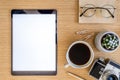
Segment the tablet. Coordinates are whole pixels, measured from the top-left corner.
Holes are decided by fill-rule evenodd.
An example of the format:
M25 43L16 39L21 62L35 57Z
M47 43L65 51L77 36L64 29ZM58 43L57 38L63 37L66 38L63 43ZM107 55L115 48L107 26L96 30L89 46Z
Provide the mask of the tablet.
M11 17L12 29L11 34L12 38L11 42L11 52L12 56L11 65L11 73L14 75L56 75L57 71L57 11L55 10L12 10L11 13Z

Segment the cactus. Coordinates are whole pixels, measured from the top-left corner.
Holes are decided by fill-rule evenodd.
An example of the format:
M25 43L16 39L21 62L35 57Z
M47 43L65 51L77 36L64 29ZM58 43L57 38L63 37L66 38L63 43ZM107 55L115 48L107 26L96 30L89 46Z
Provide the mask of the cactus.
M119 44L119 40L117 36L115 34L107 33L109 34L105 34L102 38L101 43L102 47L108 50L113 50L117 48Z

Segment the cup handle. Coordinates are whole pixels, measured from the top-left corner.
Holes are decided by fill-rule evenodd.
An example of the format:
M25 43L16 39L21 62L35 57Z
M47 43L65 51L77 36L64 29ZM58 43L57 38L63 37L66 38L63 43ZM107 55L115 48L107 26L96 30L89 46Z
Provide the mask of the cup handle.
M70 65L68 63L64 65L64 68L68 68Z

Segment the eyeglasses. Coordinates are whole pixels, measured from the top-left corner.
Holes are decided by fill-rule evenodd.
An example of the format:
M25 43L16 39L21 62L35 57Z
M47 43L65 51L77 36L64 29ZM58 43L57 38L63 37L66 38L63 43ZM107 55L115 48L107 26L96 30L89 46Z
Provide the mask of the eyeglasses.
M81 7L82 9L82 14L81 12L80 17L85 16L86 17L90 17L94 15L97 9L100 9L100 13L101 12L103 17L105 17L109 18L110 17L114 18L114 13L116 8L114 8L114 6L108 4L101 7L96 7L92 4L86 4L85 6Z

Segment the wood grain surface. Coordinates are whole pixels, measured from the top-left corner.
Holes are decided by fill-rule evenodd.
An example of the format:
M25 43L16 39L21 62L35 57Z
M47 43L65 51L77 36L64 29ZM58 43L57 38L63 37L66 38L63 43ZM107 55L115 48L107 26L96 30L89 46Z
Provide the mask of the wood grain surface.
M66 69L64 68L64 64L66 64L66 57L65 59L66 52L68 48L71 43L77 40L82 40L87 34L83 35L76 35L75 33L76 31L85 30L87 29L88 30L88 35L90 33L94 33L94 36L90 37L92 38L86 41L91 45L93 49L95 54L95 58L101 57L110 58L111 58L117 62L120 63L120 48L116 51L113 53L109 54L100 52L95 48L94 41L95 35L99 32L105 30L117 32L120 37L120 0L116 0L118 1L117 6L117 21L116 23L108 24L102 24L98 23L92 24L79 24L78 21L78 0L0 0L0 80L78 80L74 78L65 73L67 72L65 71L69 71L74 73L86 79L87 80L94 80L94 78L90 77L88 74L90 67L83 69L74 69L71 67L70 67ZM11 10L13 9L56 9L58 12L58 52L57 57L58 55L58 61L57 63L58 67L58 71L56 76L15 76L11 75Z

